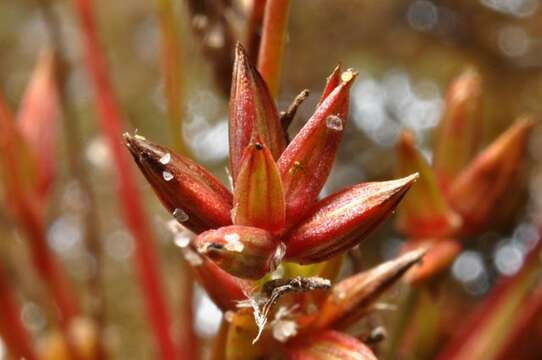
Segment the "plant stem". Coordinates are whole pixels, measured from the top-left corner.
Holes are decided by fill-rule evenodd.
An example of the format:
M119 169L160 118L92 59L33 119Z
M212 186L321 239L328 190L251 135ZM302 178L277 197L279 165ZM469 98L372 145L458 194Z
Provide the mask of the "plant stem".
M412 316L416 308L416 304L418 303L419 293L419 288L409 288L407 293L399 310L399 318L396 320L394 329L390 336L389 345L384 359L390 360L397 359L400 345Z
M171 0L158 0L159 17L162 39L162 69L165 82L168 110L168 114L174 147L178 152L184 155L190 155L188 146L184 143L182 124L182 106L183 98L182 52L181 41L173 4ZM200 358L199 340L193 322L193 302L194 280L191 271L186 263L181 270L182 298L181 309L181 325L179 343L179 352L183 359L191 360Z
M162 68L165 84L169 120L174 148L180 153L185 155L189 155L189 150L184 141L182 127L182 114L183 92L182 75L181 71L182 67L182 48L180 45L180 39L179 32L172 2L171 0L158 0L159 17L162 39L161 37Z
M281 73L281 68L288 20L289 6L289 0L267 0L265 8L261 44L258 59L258 69L265 80L273 96L276 97L278 93Z
M47 244L45 225L38 209L22 188L24 183L18 162L19 158L17 148L18 135L14 127L14 121L10 110L1 93L0 95L0 121L2 164L5 176L4 180L5 192L14 215L22 230L26 236L31 250L32 262L38 274L46 284L60 312L60 321L63 327L67 327L69 323L79 312L76 294L71 288L65 276L65 271L61 271L61 267Z
M67 81L71 68L66 59L64 46L65 40L60 29L60 21L52 9L49 0L37 0L47 27L57 58L56 75L59 92L59 98L64 127L69 168L71 177L76 180L79 185L87 204L84 214L84 239L87 249L92 255L95 262L95 271L89 279L89 287L92 295L96 300L92 309L92 316L96 326L98 358L103 359L107 358L103 340L104 312L104 300L102 284L102 253L96 199L91 188L89 174L82 161L82 155L81 136L76 113L71 105L71 101Z
M0 334L13 358L32 360L38 359L32 344L31 338L23 324L20 317L20 309L12 290L4 268L0 264L0 307L3 311L0 311Z
M201 350L200 341L195 331L194 320L193 302L194 294L194 278L192 272L187 263L183 261L184 263L181 269L181 279L182 284L181 291L182 296L181 303L181 323L179 347L182 359L191 360L199 359Z
M245 38L245 43L247 51L248 57L252 63L257 63L258 57L258 53L261 41L261 31L265 7L267 0L253 0L252 3L246 29Z
M153 243L154 239L143 209L127 153L122 144L121 138L123 119L108 76L105 56L101 47L99 41L92 10L93 0L73 0L80 23L83 43L86 51L86 60L87 70L93 82L101 129L103 133L107 138L110 151L112 155L118 179L118 193L126 224L135 240L135 264L145 302L147 315L151 324L161 359L177 359L177 350L170 331L171 317L165 298L159 274L159 266Z

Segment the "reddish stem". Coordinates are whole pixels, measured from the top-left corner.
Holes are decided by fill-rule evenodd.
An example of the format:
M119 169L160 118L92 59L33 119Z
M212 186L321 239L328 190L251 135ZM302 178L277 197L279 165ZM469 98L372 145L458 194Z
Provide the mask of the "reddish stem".
M267 0L265 7L261 42L258 60L258 69L265 80L273 96L276 97L279 87L281 72L281 67L288 20L289 4L290 0Z
M46 232L41 213L31 198L32 194L27 194L23 188L23 176L20 172L19 160L22 156L17 152L21 150L20 139L14 127L14 121L10 110L1 93L0 96L0 118L2 158L5 176L4 184L8 200L15 217L27 237L31 252L33 264L38 274L46 284L60 312L60 322L63 329L67 329L70 321L79 313L79 308L76 293L72 290L58 261L48 246L46 238Z
M87 69L94 84L95 98L97 104L102 131L107 138L109 147L113 158L118 180L118 193L126 223L135 240L135 263L146 306L147 315L151 324L159 351L162 359L176 359L177 350L170 332L170 313L166 303L159 275L159 266L153 243L153 237L144 212L137 189L132 170L129 165L129 157L121 142L122 122L121 113L108 77L105 57L99 41L92 10L92 0L74 0L75 7L79 18L83 40L86 51L86 61Z
M193 304L194 292L194 280L192 272L188 264L185 263L181 270L181 280L182 284L181 291L182 296L181 309L181 322L179 348L181 358L188 360L200 359L200 342L196 333L195 333Z
M171 0L159 0L159 16L161 32L161 42L162 68L165 84L169 121L170 119L170 130L172 134L173 145L178 152L185 155L189 155L189 150L183 140L182 115L183 89L182 76L181 69L183 68L182 63L182 49L180 45L180 39L177 22L175 17L173 5Z
M261 39L261 31L265 8L266 0L253 0L252 3L247 24L246 32L245 37L245 44L247 49L247 53L249 58L252 63L257 63L258 57L258 53L260 45Z
M5 342L9 351L14 358L20 359L34 360L38 358L34 350L30 336L21 321L20 316L20 309L18 303L7 278L4 268L0 264L0 309L0 335Z

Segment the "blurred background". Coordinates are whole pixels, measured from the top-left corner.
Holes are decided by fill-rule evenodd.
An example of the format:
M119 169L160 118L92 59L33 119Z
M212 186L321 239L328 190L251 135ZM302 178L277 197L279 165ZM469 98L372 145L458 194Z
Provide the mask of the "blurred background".
M284 110L298 92L307 87L312 93L299 111L291 131L297 131L312 112L328 75L339 62L360 72L352 91L350 118L335 168L324 192L328 193L361 181L392 178L394 174L394 147L401 129L411 128L427 158L431 158L432 133L440 118L447 84L467 67L475 67L483 77L483 144L489 143L521 114L532 113L537 121L542 108L542 0L375 0L292 0L278 106ZM56 15L66 54L68 91L75 112L69 122L77 122L81 147L96 201L102 254L103 294L105 301L105 328L108 344L118 359L141 359L152 358L152 338L146 328L141 299L130 262L135 246L119 215L110 154L102 136L97 132L92 91L84 68L77 22L70 0L50 1L50 10ZM171 144L163 77L160 68L160 26L156 1L94 1L100 34L108 57L111 76L130 128L156 143ZM466 306L478 301L491 287L497 277L515 275L537 236L532 218L542 202L542 130L537 125L530 140L528 160L517 188L510 189L510 197L495 214L495 224L483 234L465 242L465 250L454 262L446 279L457 300ZM219 71L204 49L229 47L228 39L218 30L201 37L194 30L202 20L189 11L198 1L174 1L175 14L181 34L183 93L182 108L185 140L196 160L207 166L227 184L227 83L231 69ZM69 172L69 126L63 126L57 156L62 169L47 211L49 245L65 264L71 279L80 287L86 307L92 307L96 294L85 285L97 274L96 261L83 244L83 222L88 202ZM13 109L19 102L41 51L51 45L50 31L39 0L0 1L0 82ZM32 333L44 334L50 326L47 311L40 306L45 292L30 269L26 245L3 208L0 226L0 257L15 280L23 299L20 317ZM178 282L182 254L164 225L169 217L141 176L137 176L156 235L170 303L175 307L184 300ZM395 232L391 219L349 256L347 267L362 269L394 256L405 239ZM204 338L210 338L217 330L221 314L199 289L195 294L197 332ZM247 17L247 3L231 0L224 12L234 25Z

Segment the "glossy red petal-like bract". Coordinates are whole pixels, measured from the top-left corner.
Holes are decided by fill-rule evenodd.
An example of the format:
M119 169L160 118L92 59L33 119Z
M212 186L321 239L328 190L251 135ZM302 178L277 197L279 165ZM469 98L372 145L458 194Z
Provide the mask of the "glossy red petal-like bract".
M285 224L285 201L282 183L278 169L270 151L264 143L257 142L248 146L244 154L239 174L235 183L234 190L234 206L232 212L232 220L234 224L258 227L266 230L274 234L280 233L283 229Z
M301 337L293 341L288 347L288 360L376 360L376 357L370 348L357 339L341 332L330 330L326 330L307 336Z
M255 67L251 64L243 47L238 43L235 50L235 61L234 65L230 100L229 119L229 133L230 167L233 180L235 181L240 170L242 158L246 147L257 137L269 147L274 159L278 158L286 146L286 142L280 121L278 111L267 86Z
M323 328L340 326L344 327L349 325L360 319L368 310L369 306L387 289L398 281L405 272L421 260L427 250L419 249L404 254L392 260L383 263L366 271L350 276L333 286L331 292L321 306L317 317L314 326L318 328Z
M208 257L216 263L221 268L225 271L237 277L256 280L264 276L273 266L273 257L277 246L271 234L263 229L252 227L236 225L232 225L214 230L210 230L202 233L194 239L193 244L199 253Z
M174 152L160 145L155 144L141 137L124 134L124 140L136 163L166 208L176 219L193 232L198 233L207 230L231 224L232 195L215 177L204 168L193 161Z
M478 155L457 177L451 185L447 194L447 198L453 209L463 217L464 225L464 232L471 233L478 231L495 217L496 207L513 184L522 162L527 147L529 134L534 125L534 121L529 117L520 119Z
M324 185L331 170L346 123L347 113L345 105L348 101L350 87L356 74L349 70L342 74L346 80L341 82L323 101L318 107L315 113L288 146L279 159L278 164L283 182L287 208L286 213L288 225L293 225L305 215L316 201L321 190Z
M364 183L345 189L322 200L316 207L314 213L300 223L285 240L287 245L286 260L304 264L324 261L356 245L361 241L391 214L407 191L418 176L417 173L403 178L389 181Z

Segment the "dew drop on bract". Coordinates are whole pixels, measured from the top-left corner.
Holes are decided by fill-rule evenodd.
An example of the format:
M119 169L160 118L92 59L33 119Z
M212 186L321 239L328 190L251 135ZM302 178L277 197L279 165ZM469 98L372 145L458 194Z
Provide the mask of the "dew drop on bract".
M333 299L338 302L344 300L346 297L346 292L345 292L341 290L336 290L334 291L333 292Z
M191 238L189 235L185 234L178 234L176 235L175 235L173 240L175 245L181 248L185 248L186 247L190 244Z
M224 236L224 239L226 242L225 246L224 246L226 250L236 252L242 252L244 248L244 244L240 241L240 237L239 234L235 233L231 233Z
M286 342L290 338L297 334L297 325L295 321L289 320L281 320L274 324L272 332L275 339L282 343Z
M172 214L176 220L180 223L181 223L185 222L189 220L189 215L183 210L179 208L175 208Z
M233 311L229 310L224 313L224 320L230 323L232 322L235 315L235 313Z
M195 266L199 266L203 264L203 260L199 254L198 254L190 248L188 247L187 247L183 249L183 255L185 259L190 265Z
M159 162L164 165L166 165L170 162L171 158L171 154L169 153L165 153L159 160Z
M338 131L342 131L343 129L343 124L342 119L335 115L329 115L326 120L326 124L327 128L333 130Z
M164 180L167 181L169 181L173 179L173 174L171 174L171 173L167 171L163 171L162 175Z

